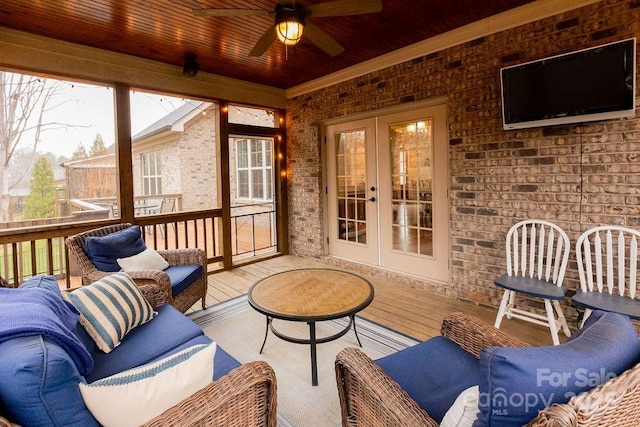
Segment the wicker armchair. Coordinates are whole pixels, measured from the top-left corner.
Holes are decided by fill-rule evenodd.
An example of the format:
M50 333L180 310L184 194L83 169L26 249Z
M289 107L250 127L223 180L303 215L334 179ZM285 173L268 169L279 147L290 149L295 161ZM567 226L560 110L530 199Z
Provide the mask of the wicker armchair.
M277 385L275 373L268 363L261 361L253 361L243 364L148 422L144 426L154 427L167 426L210 426L243 427L248 426L277 427ZM139 288L153 307L167 303L166 296L158 287L151 285L144 285Z
M408 396L406 392L358 348L345 348L336 357L335 366L342 413L342 426L438 426L436 422ZM640 418L640 363L621 375L593 389L574 397L566 404L555 404L543 410L530 422L529 426L637 426ZM494 346L524 347L528 345L474 317L460 313L453 313L444 319L440 334L455 342L468 352L478 357L481 349Z
M205 253L201 249L190 248L186 249L160 250L157 252L164 257L170 265L185 265L198 264L202 266L203 275L178 295L172 296L171 283L169 277L165 272L157 270L147 270L128 273L139 286L152 284L159 288L166 294L168 302L179 310L184 313L195 303L200 299L202 300L202 308L205 308L207 284L206 276L207 266ZM84 232L68 237L65 242L70 254L77 262L81 271L83 285L87 285L113 273L98 270L91 261L86 253L85 238L92 236L103 236L131 227L131 223L124 223L104 227Z

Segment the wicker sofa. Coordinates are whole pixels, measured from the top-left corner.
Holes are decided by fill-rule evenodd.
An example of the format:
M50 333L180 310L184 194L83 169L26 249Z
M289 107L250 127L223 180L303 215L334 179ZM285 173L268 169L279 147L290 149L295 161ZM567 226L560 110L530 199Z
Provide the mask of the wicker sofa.
M357 348L346 348L338 354L335 361L338 389L341 405L343 426L435 426L439 425L414 399L375 362ZM638 426L640 418L640 364L632 364L629 369L600 385L576 395L566 403L552 405L541 409L529 422L531 426ZM451 341L476 358L480 357L480 352L490 347L513 347L515 352L529 345L474 317L460 313L454 313L444 319L441 329L442 336ZM427 361L422 361L420 366L407 366L414 376L419 369L429 369ZM437 369L444 370L442 365Z
M94 365L88 373L80 375L66 347L48 335L36 335L29 333L6 338L6 328L13 322L5 316L0 331L0 426L15 422L31 425L70 425L85 426L98 424L84 405L78 382L91 383L104 377L156 361L164 362L177 352L203 344L211 344L211 339L205 336L201 328L167 302L165 293L154 285L143 285L139 289L157 313L150 321L138 326L126 335L118 347L107 354L91 347L92 342L88 335L81 337L84 330L78 323L74 333L91 356ZM213 381L182 401L144 424L148 426L180 425L235 426L264 426L275 427L277 423L275 373L267 363L258 361L241 364L218 346L213 362ZM57 282L50 276L32 278L30 287L43 288L48 293L57 288ZM9 293L29 287L26 282L17 289L4 289L5 300L11 300ZM121 416L118 408L113 408L114 416Z

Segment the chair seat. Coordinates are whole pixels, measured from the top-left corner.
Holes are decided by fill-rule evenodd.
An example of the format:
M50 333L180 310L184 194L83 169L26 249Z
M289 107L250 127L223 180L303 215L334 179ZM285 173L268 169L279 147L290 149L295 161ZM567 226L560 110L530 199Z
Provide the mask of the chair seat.
M640 320L640 300L614 294L595 292L588 292L586 293L578 290L572 298L573 302L588 309L597 310L597 309L605 311L618 313L629 316L631 319Z
M172 294L174 298L181 293L202 276L203 271L202 266L195 264L191 265L173 265L164 270L170 278L172 289Z
M421 343L375 361L386 374L399 384L402 389L423 409L435 420L440 422L448 410L462 391L472 386L480 384L480 371L479 362L477 358L463 349L456 343L442 336L438 336Z
M535 297L552 300L564 300L567 289L563 286L557 286L551 282L530 277L512 276L505 274L495 280L495 284L500 287L513 291Z

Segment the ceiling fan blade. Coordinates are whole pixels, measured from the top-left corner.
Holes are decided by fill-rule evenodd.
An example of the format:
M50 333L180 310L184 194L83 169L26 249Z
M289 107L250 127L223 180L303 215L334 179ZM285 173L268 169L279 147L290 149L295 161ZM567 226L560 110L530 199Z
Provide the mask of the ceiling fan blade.
M327 33L312 23L307 22L304 28L303 37L306 37L321 49L331 56L336 56L343 52L344 48L332 37Z
M382 0L336 0L334 1L316 4L307 7L307 10L311 12L311 16L316 17L341 16L361 14L381 12L382 8Z
M265 32L254 46L249 55L250 56L256 57L260 56L265 53L270 46L276 38L276 25L274 24Z
M207 8L205 9L194 9L192 13L196 16L211 16L216 17L239 16L267 15L273 11L266 10L256 9L245 9L223 8Z

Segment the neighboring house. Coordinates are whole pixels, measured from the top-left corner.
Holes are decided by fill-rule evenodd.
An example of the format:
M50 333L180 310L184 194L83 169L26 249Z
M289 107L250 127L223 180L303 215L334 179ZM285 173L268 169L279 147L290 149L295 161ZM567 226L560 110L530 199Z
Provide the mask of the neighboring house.
M206 114L217 107L210 102L188 101L185 104L150 125L132 137L133 166L134 174L134 195L139 196L150 196L162 194L182 194L181 210L211 209L218 206L217 187L217 155L216 151L217 127L215 114Z
M180 210L187 211L219 207L217 176L217 127L215 110L217 106L211 102L187 101L186 103L132 136L132 148L134 187L134 196L178 195L180 199ZM230 146L231 170L231 205L271 203L273 196L273 176L272 165L273 141L268 139L244 138L233 138ZM67 173L67 186L70 199L90 199L116 196L116 179L115 154L101 156L64 163ZM239 123L273 127L273 117L268 111L232 106L233 112L230 117Z

